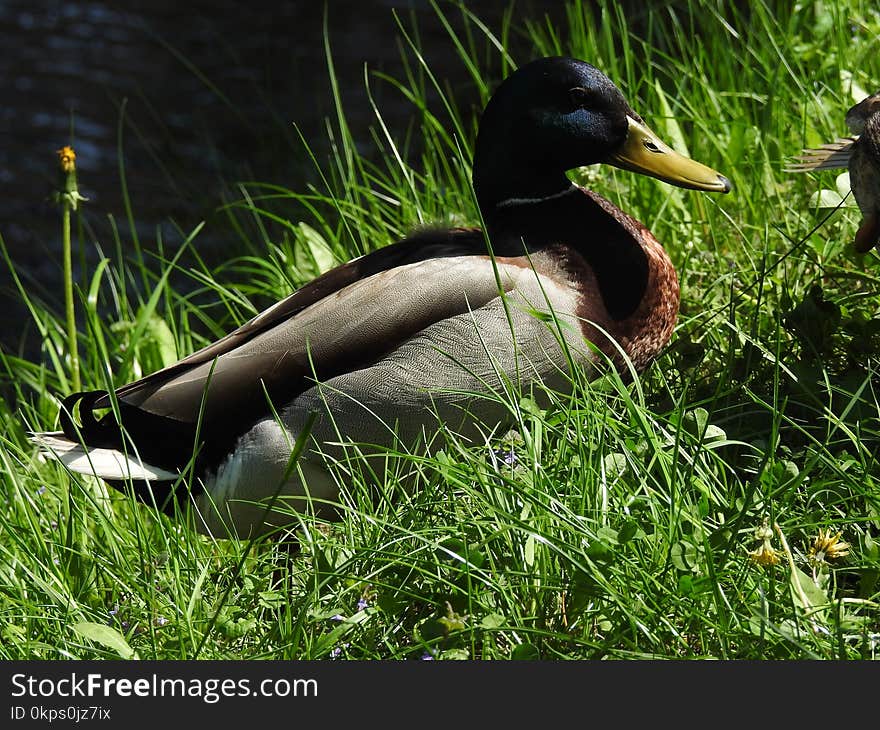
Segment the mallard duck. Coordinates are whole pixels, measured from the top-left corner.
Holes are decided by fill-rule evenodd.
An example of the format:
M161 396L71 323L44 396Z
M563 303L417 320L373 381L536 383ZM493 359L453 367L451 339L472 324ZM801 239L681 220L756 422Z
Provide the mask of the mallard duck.
M175 498L196 508L196 529L218 536L253 536L297 519L293 510L267 509L281 499L304 512L338 496L339 487L324 457L343 458L345 443L418 447L440 424L467 439L505 423L509 413L496 394L511 386L570 387L570 359L589 364L603 353L619 364L624 353L635 369L643 369L669 340L677 315L680 288L670 258L647 228L604 198L572 183L565 173L572 168L601 163L649 175L681 187L722 193L730 191L730 182L716 171L676 153L657 138L604 73L583 61L554 56L526 64L500 84L481 116L473 163L473 186L486 229L426 230L330 270L221 339L166 368L116 390L80 392L65 398L60 412L61 431L34 435L37 442L75 472L97 475L115 486L130 485L139 499L172 511ZM295 468L290 469L292 446L306 429L310 439ZM124 430L112 411L94 415L115 405Z
M845 117L846 124L854 136L838 139L817 149L806 149L787 170L794 172L803 172L827 169L848 168L851 189L863 217L854 241L854 250L864 254L880 243L880 90L850 108Z

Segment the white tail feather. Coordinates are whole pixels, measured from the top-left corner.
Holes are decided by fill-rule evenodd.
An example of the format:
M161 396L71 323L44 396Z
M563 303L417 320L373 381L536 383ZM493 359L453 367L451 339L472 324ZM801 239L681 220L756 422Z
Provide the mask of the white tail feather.
M67 439L61 431L36 433L30 435L31 441L38 445L42 452L58 460L72 471L105 479L118 480L142 480L157 481L176 480L179 475L142 462L133 454L127 455L114 449L85 447L81 444Z

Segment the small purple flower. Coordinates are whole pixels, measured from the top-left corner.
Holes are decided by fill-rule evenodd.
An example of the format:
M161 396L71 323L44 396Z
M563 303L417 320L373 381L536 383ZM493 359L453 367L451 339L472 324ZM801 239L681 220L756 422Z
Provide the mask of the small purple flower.
M357 604L357 611L361 611L368 607L369 603L368 602L365 598L360 598Z
M37 496L41 496L47 491L47 487L45 486L40 486L36 491Z
M58 525L57 521L53 520L50 523L50 527L53 529L57 529Z
M493 455L502 463L507 466L513 466L517 464L519 459L515 451L511 448L498 448L492 450Z
M338 658L342 653L342 648L338 646L331 650L330 655L331 658Z
M420 658L420 660L425 661L431 661L435 660L435 656L430 652L426 650Z
M168 619L162 616L158 616L155 620L155 625L160 627L166 625L169 621Z
M336 621L344 621L345 617L340 614L336 614L331 617L331 620Z
M118 613L119 609L119 607L118 603L116 604L115 604L113 608L108 611L109 615L114 616Z

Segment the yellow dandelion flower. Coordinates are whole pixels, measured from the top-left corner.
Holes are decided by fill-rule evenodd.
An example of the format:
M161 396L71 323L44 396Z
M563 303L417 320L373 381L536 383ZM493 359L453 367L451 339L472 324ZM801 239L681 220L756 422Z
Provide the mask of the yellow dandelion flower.
M65 146L60 149L57 152L59 159L62 172L67 173L73 172L75 169L75 163L76 155L74 149L70 146Z
M764 567L778 564L781 561L779 555L768 540L763 542L758 548L749 552L748 554L751 561L756 564Z
M56 151L59 161L59 187L54 196L55 201L70 211L77 210L79 203L88 199L78 193L76 170L76 153L71 146L67 145Z
M779 554L771 544L771 540L773 536L773 532L766 520L754 530L754 539L760 541L761 545L757 548L748 552L750 560L754 563L764 567L778 564L780 560Z
M809 549L809 558L812 563L817 564L840 558L849 554L850 544L841 540L842 533L840 532L833 534L830 530L826 531L820 528L818 536L814 540Z

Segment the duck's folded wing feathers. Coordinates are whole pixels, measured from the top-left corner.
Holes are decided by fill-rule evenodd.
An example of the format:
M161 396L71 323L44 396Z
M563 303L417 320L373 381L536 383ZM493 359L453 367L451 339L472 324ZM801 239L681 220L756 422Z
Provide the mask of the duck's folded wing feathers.
M371 364L432 323L484 306L499 294L495 270L485 251L481 232L461 231L456 234L443 233L435 240L405 241L339 268L319 279L216 343L170 367L116 391L122 423L145 461L170 471L185 465L199 442L201 458L214 463L228 453L242 433L260 419L279 411L317 380L324 380ZM111 414L97 421L91 413L94 408L110 406L109 396L83 402L82 427L74 427L71 419L61 419L69 439L81 435L88 444L122 449L120 431ZM527 268L521 264L498 264L503 288L510 289Z
M484 250L483 233L477 228L458 228L447 230L426 230L393 244L331 269L262 312L229 334L167 367L117 389L117 397L124 397L141 390L158 387L175 375L228 353L262 333L294 317L301 311L355 282L399 266L428 259L469 254ZM109 396L95 402L95 407L102 408L111 406Z
M785 166L784 172L805 172L828 169L838 169L847 167L853 151L853 147L858 138L853 137L839 139L815 149L806 149Z

